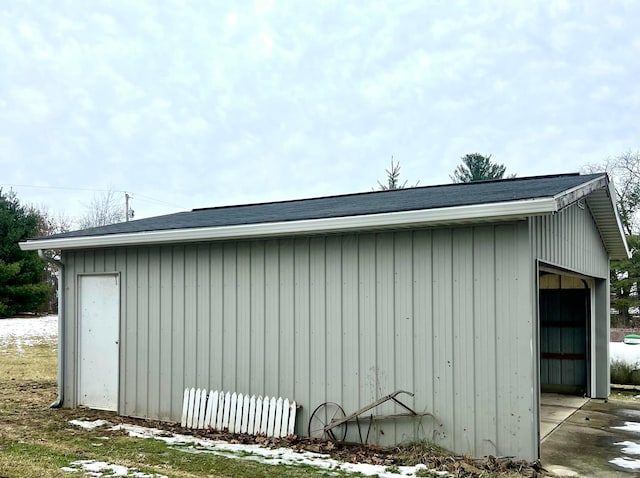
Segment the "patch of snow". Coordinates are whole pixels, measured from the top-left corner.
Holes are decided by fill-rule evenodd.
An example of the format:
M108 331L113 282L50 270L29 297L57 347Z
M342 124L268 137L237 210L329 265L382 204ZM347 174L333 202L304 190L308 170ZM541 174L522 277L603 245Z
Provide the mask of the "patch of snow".
M137 471L135 468L128 468L124 466L98 461L89 460L80 460L70 463L70 467L64 467L60 470L67 472L74 472L83 471L85 476L95 477L110 476L124 477L143 478L169 478L165 475L155 474L149 474Z
M87 430L93 430L93 429L107 425L111 424L105 420L98 419L94 421L72 420L68 422L71 424L83 428Z
M555 475L562 477L580 477L579 473L569 468L559 465L551 465L544 467L549 471Z
M634 367L640 367L640 344L626 344L623 342L610 342L610 362L619 361L624 362Z
M614 443L614 445L623 446L622 450L621 451L626 454L636 455L640 455L640 444L634 442L628 441L622 441L624 442L620 442Z
M636 470L640 470L640 460L636 459L633 459L625 457L619 457L608 461L611 463L622 468Z
M636 433L640 433L640 423L634 422L625 422L625 424L621 426L610 427L616 429L632 432Z
M0 347L4 347L8 345L15 345L20 352L23 347L32 346L36 344L51 343L55 343L58 332L58 315L52 315L44 317L0 319Z
M328 455L310 452L301 452L282 447L274 449L255 444L234 444L219 440L214 440L187 435L171 433L163 430L127 424L120 424L107 429L111 431L126 431L131 437L142 438L149 438L163 441L167 444L185 452L196 453L205 453L237 459L256 461L265 464L300 465L306 465L326 470L339 470L351 473L360 473L367 476L377 476L381 478L394 478L410 476L415 476L416 472L427 467L423 465L398 467L399 473L387 471L389 467L385 465L377 465L362 463L351 463L341 462L332 458ZM444 476L449 476L447 472L441 471L432 473ZM72 419L71 423L78 426L82 421Z

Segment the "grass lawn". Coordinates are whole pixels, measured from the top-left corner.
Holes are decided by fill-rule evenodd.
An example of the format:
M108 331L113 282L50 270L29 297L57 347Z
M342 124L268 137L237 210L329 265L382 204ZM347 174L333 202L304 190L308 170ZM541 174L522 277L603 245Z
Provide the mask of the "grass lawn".
M101 418L109 420L115 418L112 413L87 410L53 410L47 407L55 399L57 388L56 378L57 368L54 345L40 344L19 349L11 345L0 347L0 478L51 477L70 477L83 475L61 470L77 460L93 460L124 466L151 476L162 475L173 477L302 477L317 476L328 472L306 466L287 466L273 465L206 454L186 453L157 440L131 438L123 432L111 432L105 433L105 429L86 430L72 426L68 422L72 419L84 418L92 420ZM332 470L331 476L359 476Z
M193 447L177 446L156 439L132 438L125 430L113 431L103 427L88 430L69 424L70 420L93 420L102 419L116 423L131 423L136 421L116 416L112 413L82 409L70 410L48 408L56 397L57 354L54 339L46 339L32 345L19 347L10 342L0 343L0 478L99 476L134 476L139 478L186 477L306 477L314 476L355 477L363 475L333 468L325 469L303 464L287 465L268 464L254 455L237 453L231 458L210 453L198 453ZM499 472L500 467L466 473L472 460L455 459L428 445L421 444L414 447L406 447L394 455L395 460L409 465L428 462L431 468L441 466L458 476L507 477L533 476L530 469L523 469L522 475L512 469ZM90 474L80 461L93 465L102 461L102 474ZM384 466L380 478L399 475L399 466ZM414 476L434 477L438 475L421 468Z

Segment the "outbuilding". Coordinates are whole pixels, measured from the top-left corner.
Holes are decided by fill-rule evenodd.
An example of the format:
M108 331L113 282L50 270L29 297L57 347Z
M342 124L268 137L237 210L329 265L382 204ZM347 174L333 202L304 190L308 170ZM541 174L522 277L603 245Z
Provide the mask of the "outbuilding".
M295 432L305 436L310 413L322 402L335 402L349 413L397 389L415 393L407 402L417 412L431 414L412 419L375 421L368 441L385 445L427 439L457 453L507 455L533 460L539 457L540 395L546 390L603 398L609 395L609 260L629 257L616 207L615 192L606 174L567 174L402 189L280 202L202 209L28 240L20 245L25 250L60 250L61 279L59 405L113 410L122 415L178 422L186 387L288 397L300 404ZM395 412L394 406L386 403L377 413Z

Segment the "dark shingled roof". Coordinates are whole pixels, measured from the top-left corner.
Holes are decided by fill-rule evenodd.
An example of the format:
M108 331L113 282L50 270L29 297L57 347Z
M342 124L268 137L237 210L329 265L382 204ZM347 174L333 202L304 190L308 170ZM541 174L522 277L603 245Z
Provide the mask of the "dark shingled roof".
M149 218L49 236L45 239L94 236L152 231L240 225L342 217L475 205L551 197L600 177L603 173L586 175L572 174L507 179L411 188L277 202L208 208Z

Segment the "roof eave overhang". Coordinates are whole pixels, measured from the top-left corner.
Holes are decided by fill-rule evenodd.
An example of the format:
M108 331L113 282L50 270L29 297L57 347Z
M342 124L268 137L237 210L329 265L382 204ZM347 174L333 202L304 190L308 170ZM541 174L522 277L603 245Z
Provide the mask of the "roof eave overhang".
M152 231L94 236L35 239L20 243L21 250L53 249L81 249L85 248L131 246L221 240L261 238L280 236L334 233L409 227L424 227L441 225L514 220L522 220L530 216L552 213L558 210L556 198L539 198L529 200L472 205L444 208L318 219L213 227Z

